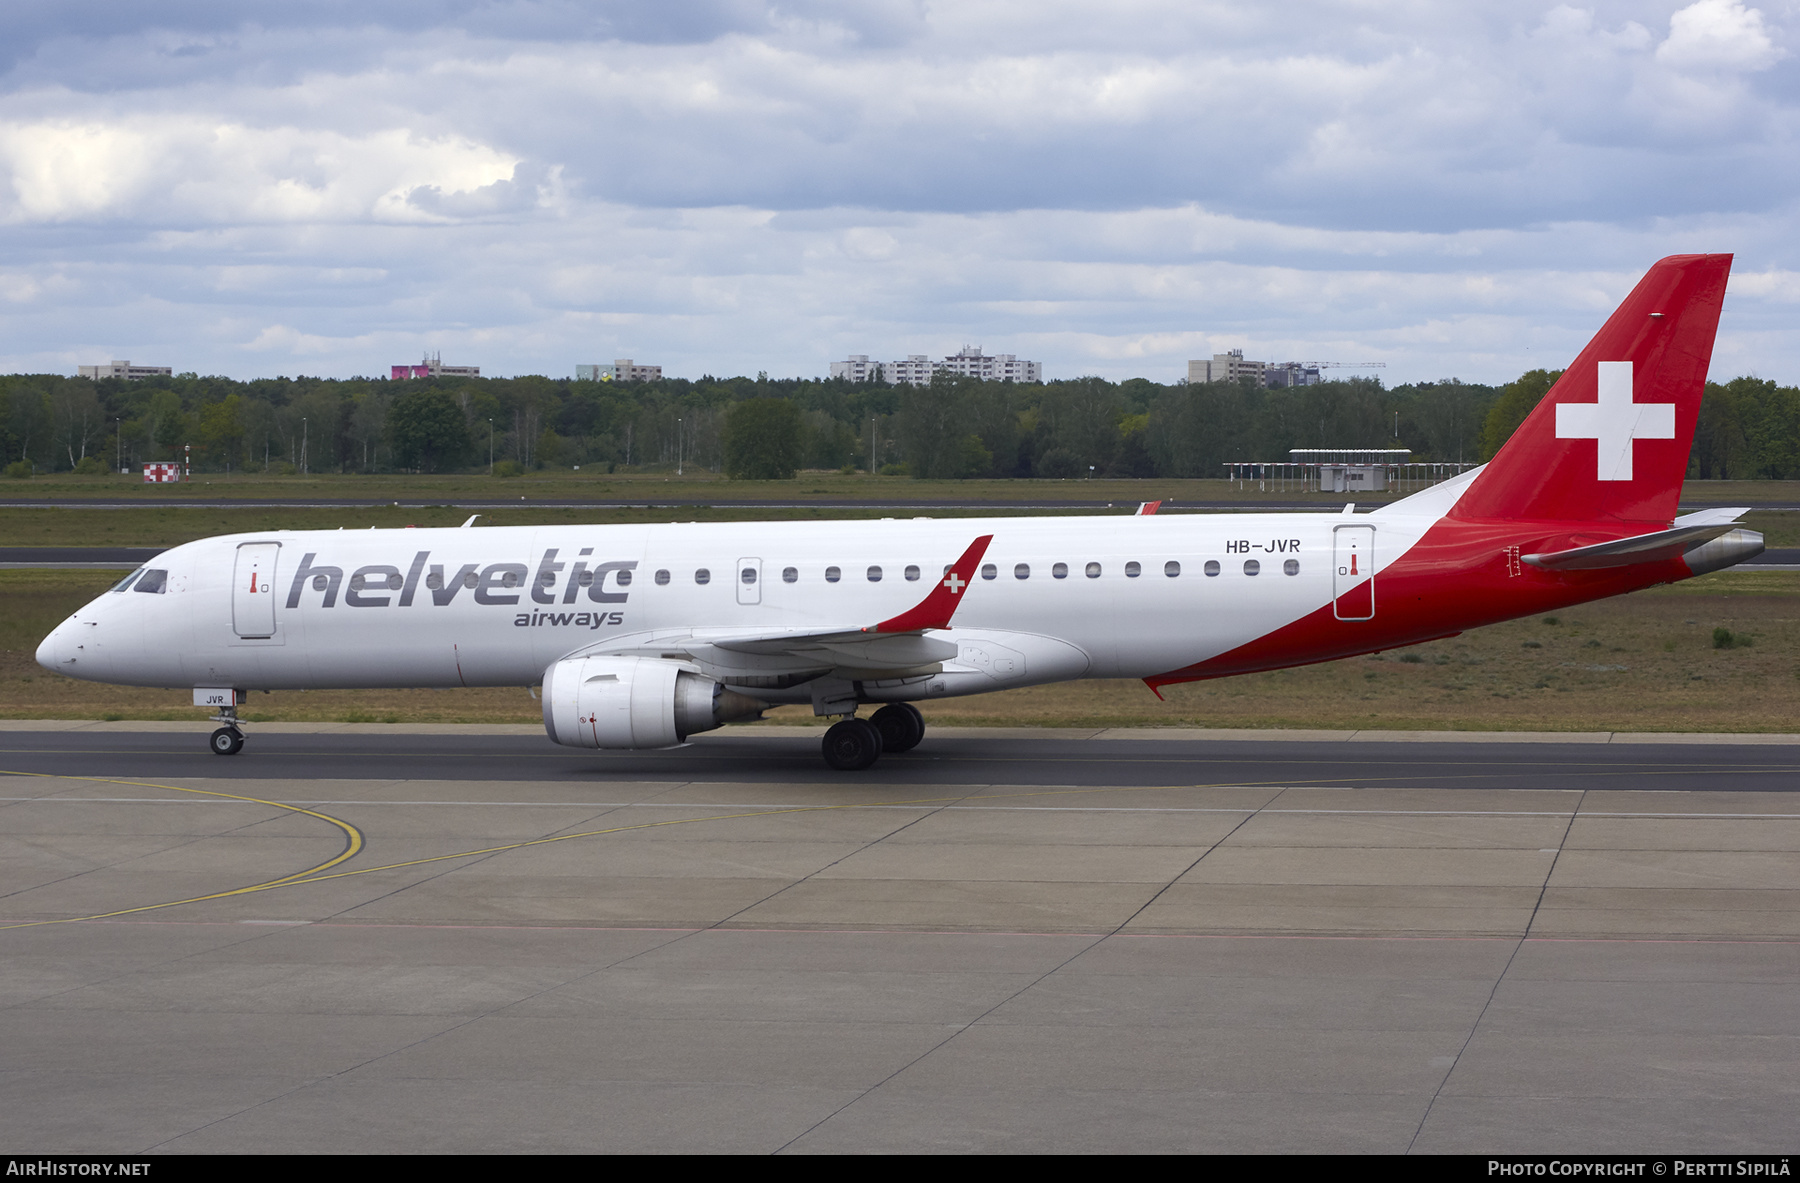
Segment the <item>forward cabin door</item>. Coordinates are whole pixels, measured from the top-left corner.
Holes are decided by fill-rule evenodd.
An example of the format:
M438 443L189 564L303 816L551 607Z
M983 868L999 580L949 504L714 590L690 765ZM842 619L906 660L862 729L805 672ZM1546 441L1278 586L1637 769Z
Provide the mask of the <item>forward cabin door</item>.
M736 576L737 602L741 605L760 605L761 595L761 560L757 557L745 557L736 561Z
M238 547L232 595L233 623L236 635L241 638L268 638L275 634L275 588L277 559L281 544L272 542L243 543Z
M1360 621L1372 619L1374 615L1374 526L1350 525L1334 527L1334 566L1333 577L1334 613L1337 619L1348 621Z

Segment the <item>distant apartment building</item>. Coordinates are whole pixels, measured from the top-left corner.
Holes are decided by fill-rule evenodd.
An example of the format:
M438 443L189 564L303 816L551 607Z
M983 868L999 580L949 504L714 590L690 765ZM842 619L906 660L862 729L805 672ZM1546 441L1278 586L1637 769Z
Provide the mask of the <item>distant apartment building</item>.
M1022 360L1011 354L984 355L979 346L964 346L958 353L936 361L923 354L909 355L904 359L883 363L870 362L868 355L851 355L847 360L831 363L830 376L846 378L852 381L884 381L890 384L928 385L936 372L940 371L987 380L1009 380L1017 382L1042 382L1043 367L1041 362Z
M1320 368L1316 365L1307 365L1297 362L1285 362L1266 366L1263 372L1263 385L1268 388L1279 388L1314 385L1321 381Z
M414 378L441 377L480 377L480 368L473 366L447 366L442 363L440 355L428 355L417 365L396 365L391 367L391 380L402 380Z
M1237 349L1213 355L1211 360L1189 360L1188 365L1188 384L1198 384L1212 382L1233 382L1248 378L1261 385L1266 362L1245 360L1242 349Z
M576 381L625 381L636 382L659 381L662 376L662 367L658 366L635 364L632 358L615 359L611 365L590 364L576 366Z
M1034 382L1042 380L1042 363L1019 359L1013 354L983 355L980 346L965 346L957 354L947 357L942 364L942 368L957 374L989 380L1009 380L1019 382Z
M881 381L883 373L884 366L878 362L871 362L868 355L850 355L847 360L830 363L830 376L835 379L840 378L855 382Z
M1212 382L1235 382L1248 380L1266 388L1279 388L1317 384L1320 380L1319 367L1296 362L1270 363L1245 359L1241 348L1213 355L1211 360L1192 360L1188 362L1187 380L1190 385Z
M885 381L890 384L929 385L932 375L938 364L933 362L928 355L910 355L905 359L887 363L881 367L882 375Z
M114 360L105 365L78 366L78 376L96 380L107 378L120 378L132 380L161 376L172 376L173 372L172 367L136 365L126 360Z

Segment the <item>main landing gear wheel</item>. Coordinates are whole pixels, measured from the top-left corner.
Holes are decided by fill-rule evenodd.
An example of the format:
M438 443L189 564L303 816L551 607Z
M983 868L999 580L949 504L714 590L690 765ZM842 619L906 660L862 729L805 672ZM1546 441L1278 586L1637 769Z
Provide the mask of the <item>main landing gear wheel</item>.
M880 731L884 753L902 753L915 747L923 738L925 726L922 714L911 703L895 703L884 707L874 713L869 721Z
M215 755L236 755L242 750L245 741L242 732L233 727L221 727L213 732L210 738L211 749Z
M839 771L860 771L872 765L882 752L882 736L875 724L867 720L852 717L838 722L828 729L822 742L823 756L828 765Z

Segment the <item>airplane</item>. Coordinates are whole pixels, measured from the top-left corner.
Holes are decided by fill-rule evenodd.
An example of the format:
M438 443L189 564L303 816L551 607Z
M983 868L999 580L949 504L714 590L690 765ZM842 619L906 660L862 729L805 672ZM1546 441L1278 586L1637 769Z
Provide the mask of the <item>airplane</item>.
M827 764L851 772L921 743L920 702L1080 678L1141 678L1154 693L1171 684L1309 664L1445 638L1468 629L1717 571L1762 553L1763 537L1736 524L1742 508L1676 514L1732 256L1688 254L1656 262L1490 463L1370 512L1217 514L1086 517L502 527L255 532L199 540L168 550L61 623L37 649L39 664L72 677L119 684L193 689L195 705L217 707L211 750L233 756L245 746L240 707L248 690L540 685L545 732L557 744L599 749L662 749L779 704L802 704L833 720L821 739Z

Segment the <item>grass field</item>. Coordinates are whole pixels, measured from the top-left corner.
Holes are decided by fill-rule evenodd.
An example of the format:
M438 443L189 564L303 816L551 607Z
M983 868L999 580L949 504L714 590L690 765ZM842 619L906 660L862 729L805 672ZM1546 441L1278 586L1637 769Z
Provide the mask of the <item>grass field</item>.
M1240 501L1252 509L1258 502L1312 500L1326 507L1343 503L1346 494L1310 494L1271 482L1265 490L1241 488L1223 479L974 480L924 481L907 478L809 471L786 481L734 481L709 472L612 474L545 469L508 479L475 474L415 475L404 474L279 476L256 474L205 474L188 483L145 485L137 475L77 476L69 472L0 482L0 499L91 499L157 505L223 498L302 500L350 498L451 506L469 501L626 500L858 499L921 502L1073 500L1114 502L1122 506L1158 499L1213 502ZM1688 481L1683 499L1714 504L1769 502L1800 503L1800 481ZM1358 501L1378 505L1402 494L1357 494Z
M1135 681L1084 681L923 705L932 722L1004 725L1278 727L1504 730L1653 730L1786 733L1800 730L1800 573L1728 571L1539 618L1499 625L1410 649L1291 670L1167 688L1164 703ZM0 718L199 719L185 691L129 689L77 682L43 670L32 660L36 644L53 626L117 578L111 571L0 570ZM540 706L523 688L458 690L280 692L253 695L243 713L252 720L536 722ZM807 708L781 708L771 721L811 722ZM1737 643L1716 649L1714 633L1722 627Z
M419 506L224 508L151 504L127 509L0 507L0 546L171 546L214 535L265 530L458 526L471 515L469 510L446 505ZM809 520L914 516L891 509L683 507L677 508L567 508L525 505L517 508L482 510L481 526L692 521ZM1771 547L1800 546L1800 512L1755 510L1743 519L1752 528L1763 532ZM944 507L930 510L933 517L990 515L995 512ZM1138 503L1121 501L1119 509L1091 511L1124 513ZM999 512L1024 515L1049 512L1023 508Z

